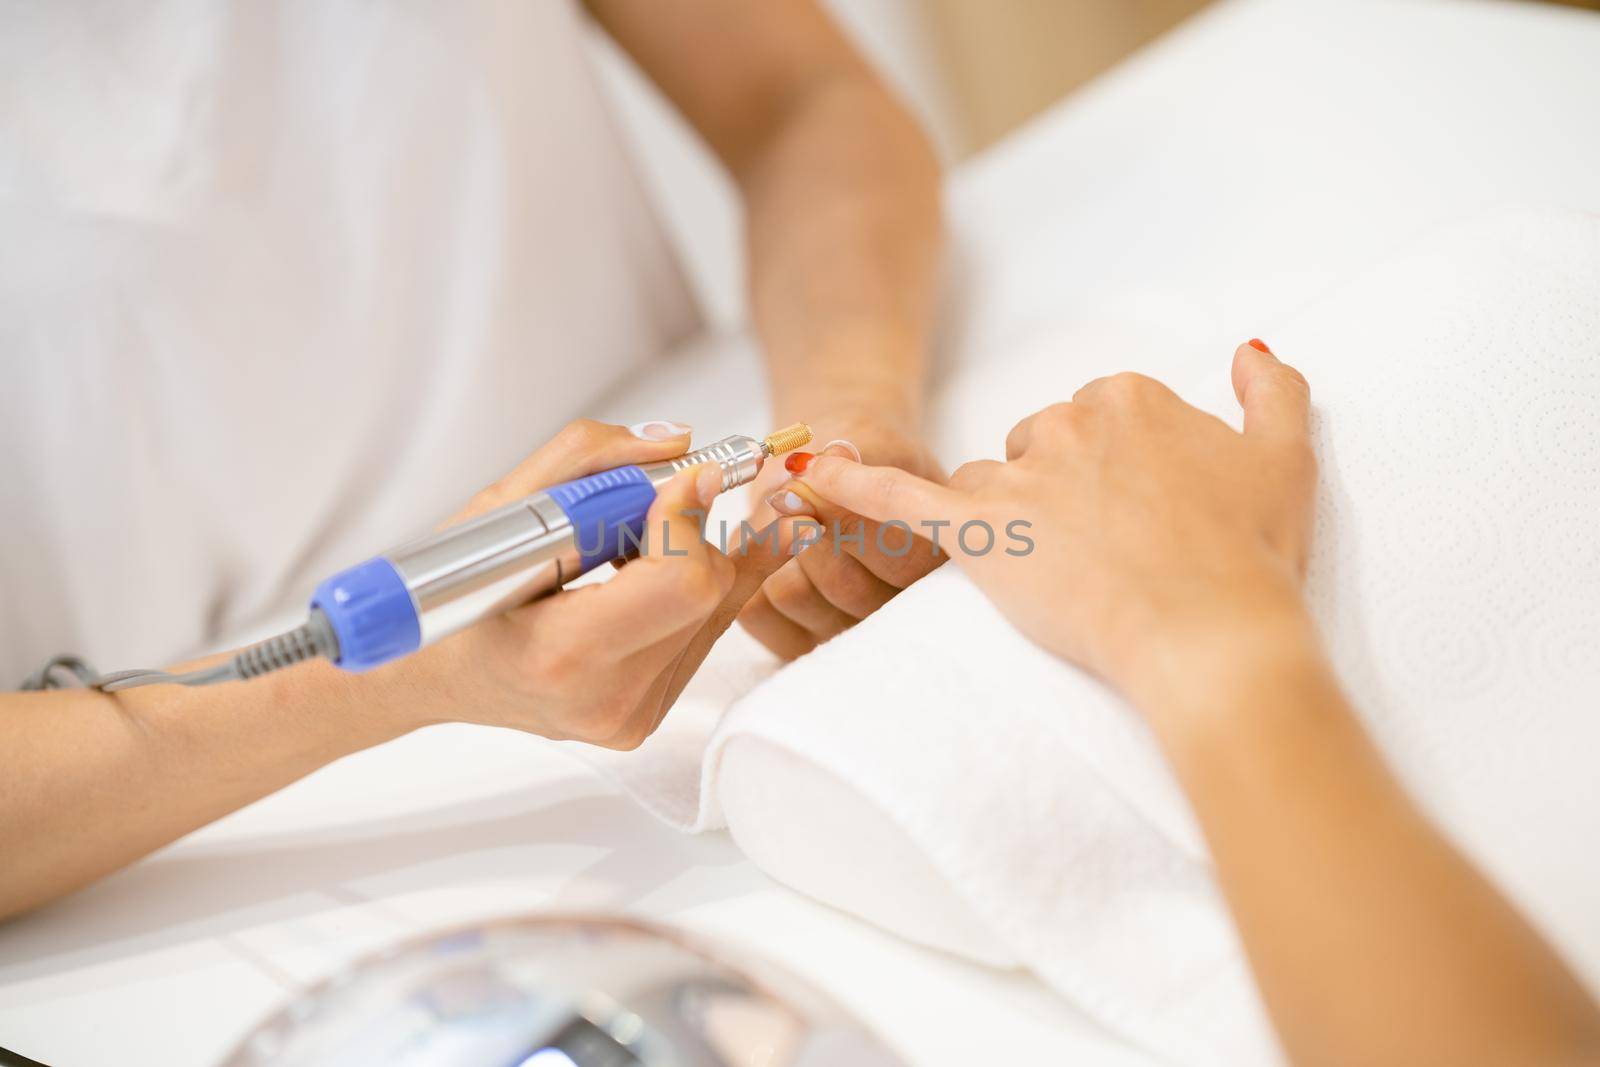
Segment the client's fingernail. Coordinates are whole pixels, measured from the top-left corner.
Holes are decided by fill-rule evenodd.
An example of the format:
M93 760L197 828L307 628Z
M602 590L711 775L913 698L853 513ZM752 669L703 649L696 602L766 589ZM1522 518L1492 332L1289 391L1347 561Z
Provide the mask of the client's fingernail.
M803 474L806 469L815 457L814 453L803 451L791 452L785 459L784 464L786 470L795 475Z
M791 490L781 490L768 497L767 502L777 513L785 515L812 515L809 503L799 494Z
M692 427L667 420L649 420L630 425L629 430L634 436L649 441L663 441L690 433Z
M722 489L723 473L718 464L708 463L701 466L696 476L695 483L696 497L702 506L709 507Z
M1269 355L1273 354L1265 342L1258 338L1247 341L1250 346L1260 351Z
M820 452L825 453L836 447L843 450L848 457L859 463L863 460L857 447L847 439L834 439L825 444Z

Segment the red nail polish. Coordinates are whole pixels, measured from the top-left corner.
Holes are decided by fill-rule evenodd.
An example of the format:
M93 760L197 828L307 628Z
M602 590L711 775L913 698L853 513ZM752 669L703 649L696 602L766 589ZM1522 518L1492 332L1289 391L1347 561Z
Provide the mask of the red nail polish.
M1259 351L1271 355L1272 353L1269 347L1262 340L1258 339L1251 339L1248 344Z
M785 459L784 463L786 470L793 474L799 475L803 473L815 457L813 453L802 451L797 451L789 454Z

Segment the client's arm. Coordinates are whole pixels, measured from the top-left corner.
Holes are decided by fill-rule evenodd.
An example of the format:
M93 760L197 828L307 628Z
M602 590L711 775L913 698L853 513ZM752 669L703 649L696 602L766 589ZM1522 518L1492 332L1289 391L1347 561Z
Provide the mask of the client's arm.
M1316 469L1307 434L1309 393L1303 378L1262 348L1240 347L1232 377L1246 420L1243 434L1187 405L1159 383L1132 374L1103 379L1017 425L1007 443L1008 462L969 463L944 488L896 470L823 457L806 470L803 483L816 494L873 519L984 521L1001 533L1015 520L1027 521L1032 553L954 557L1018 627L1041 646L1094 670L1123 692L1148 718L1200 819L1254 972L1282 1041L1296 1065L1447 1065L1600 1064L1600 1011L1551 948L1421 814L1389 772L1332 675L1300 595Z

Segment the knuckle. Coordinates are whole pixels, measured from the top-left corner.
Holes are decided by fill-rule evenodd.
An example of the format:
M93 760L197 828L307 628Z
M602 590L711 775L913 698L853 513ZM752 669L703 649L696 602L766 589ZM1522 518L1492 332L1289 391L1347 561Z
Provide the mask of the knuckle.
M858 565L846 566L843 558L831 554L826 550L821 553L804 553L800 558L801 568L805 573L811 587L826 601L848 611L849 606L858 602L869 589L863 571Z
M970 490L976 488L987 481L989 473L993 465L991 461L984 461L980 460L964 463L953 472L948 484L953 488L964 490Z
M511 498L511 491L507 483L509 479L502 479L479 491L470 498L461 514L451 520L452 523L493 510L503 502Z
M879 501L884 508L892 513L900 509L904 499L904 491L896 470L892 468L884 468L873 474L874 482L872 489L872 496Z
M708 612L721 601L722 591L717 575L710 566L695 564L672 567L667 583L667 593L674 601L696 613Z
M637 721L637 709L635 703L617 696L601 702L591 709L585 727L588 741L603 747L624 750L638 747L643 740Z
M541 684L559 690L582 676L582 658L576 645L572 641L541 642L528 650L524 668L527 675Z
M617 751L635 751L650 737L653 732L649 725L635 719L624 723L606 739L603 747Z
M843 551L842 545L846 543L845 539L865 538L867 534L866 521L860 516L853 513L846 513L837 520L838 526L838 541L830 537L819 543L829 545L831 550ZM802 553L800 558L804 560L811 553Z
M711 567L698 568L697 577L691 582L687 595L698 614L709 614L720 604L728 587Z
M764 589L768 602L781 614L787 614L805 604L813 594L813 587L809 578L799 566L786 565L768 578Z
M831 579L832 591L831 601L841 608L860 605L871 596L872 589L868 573L859 568L852 568L833 575Z
M1310 392L1310 383L1303 373L1296 368L1285 364L1280 364L1278 372L1284 384L1308 397Z
M710 577L714 587L716 603L720 603L732 591L738 576L738 570L732 559L717 550L710 554L709 567Z
M1048 406L1041 411L1038 416L1040 423L1048 427L1059 428L1070 427L1077 420L1079 409L1069 402L1059 402Z
M1137 372L1125 371L1113 375L1106 381L1106 389L1112 397L1126 401L1136 400L1149 395L1156 383L1153 379Z
M592 419L577 419L567 424L558 434L558 439L563 447L571 452L580 453L591 451L604 441L606 434L606 428L604 424Z
M1036 416L1038 433L1047 440L1056 440L1074 435L1080 426L1084 409L1070 402L1061 402L1045 408Z

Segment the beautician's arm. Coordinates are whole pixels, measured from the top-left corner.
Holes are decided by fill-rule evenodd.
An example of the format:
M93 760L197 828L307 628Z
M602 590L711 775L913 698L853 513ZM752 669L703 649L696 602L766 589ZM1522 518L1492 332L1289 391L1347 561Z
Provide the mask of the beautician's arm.
M586 0L597 19L695 126L738 183L745 210L751 308L769 367L777 422L811 422L820 446L835 438L851 440L865 460L935 477L938 468L920 441L926 347L941 240L940 172L927 138L813 0ZM789 565L755 599L741 621L780 655L796 656L850 624L870 606L933 567L935 560L921 553L870 574L859 568L841 574Z
M1324 656L1301 597L1315 468L1307 433L1309 395L1304 379L1261 347L1241 346L1234 359L1234 385L1246 419L1242 435L1187 405L1160 384L1131 374L1100 380L1016 426L1007 443L1008 462L968 464L945 486L835 458L817 460L804 476L804 490L876 519L986 521L999 531L1018 518L1031 523L1032 553L954 557L1015 624L1039 644L1102 675L1145 714L1197 813L1255 974L1282 1042L1298 1067L1508 1067L1600 1064L1600 1011L1550 947L1415 807L1370 742Z
M645 550L608 583L573 589L489 620L406 659L357 676L319 661L246 682L199 688L159 685L106 694L85 690L0 694L0 919L71 891L346 754L439 721L464 720L619 748L633 748L654 730L712 644L769 574L786 561L794 524L780 522L776 536L727 556L700 540L697 517L720 486L720 472L701 467L681 474L661 490L649 515ZM501 481L478 495L459 518L485 511L557 482L618 465L671 458L687 450L689 436L667 423L645 423L637 435L621 427L575 422Z

